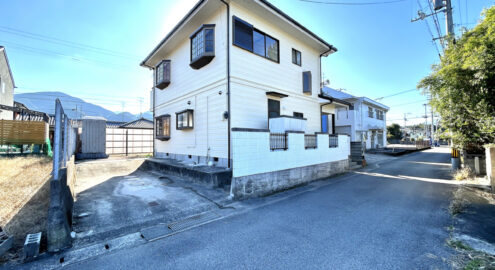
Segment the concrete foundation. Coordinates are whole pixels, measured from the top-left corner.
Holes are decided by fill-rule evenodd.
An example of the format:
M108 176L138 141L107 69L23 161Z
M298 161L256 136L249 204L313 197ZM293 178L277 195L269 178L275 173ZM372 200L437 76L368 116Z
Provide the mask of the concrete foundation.
M224 167L224 168L228 167L228 158L209 157L209 159L205 156L190 155L180 154L170 153L160 152L156 152L155 155L156 158L165 159L173 159L179 161L193 162L196 164L201 164L206 165L208 161L212 162L214 166L220 167Z
M319 164L276 171L252 175L237 177L232 178L231 190L231 194L235 199L240 200L250 198L263 196L294 187L319 179L325 178L337 174L343 173L349 170L349 159Z
M159 159L153 158L145 161L139 169L146 171L154 171L162 173L173 174L182 177L186 180L196 183L204 184L211 187L217 187L222 188L231 184L230 183L232 178L232 170L220 167L198 166L191 166L185 165L173 159Z

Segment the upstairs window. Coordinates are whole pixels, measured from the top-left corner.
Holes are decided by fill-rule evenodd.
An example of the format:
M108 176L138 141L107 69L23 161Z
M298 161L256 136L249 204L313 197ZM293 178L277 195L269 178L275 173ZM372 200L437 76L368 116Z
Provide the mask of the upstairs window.
M233 19L233 44L241 48L245 49L258 55L266 58L278 63L279 61L279 41L260 31L256 29L250 24L234 16Z
M171 139L170 138L170 115L168 114L164 114L166 115L162 115L155 118L156 129L155 131L156 139L162 140L162 141Z
M155 69L155 87L162 89L166 88L170 83L170 60L164 60L159 63Z
M292 50L292 63L296 64L297 65L301 66L301 52L297 50L293 49Z
M214 50L214 24L204 24L190 36L191 44L191 56L190 54L191 61L190 66L195 69L198 69L208 64L213 59L215 55Z
M303 113L297 112L293 112L294 119L295 118L303 119L304 117Z
M303 93L306 93L311 94L312 92L312 85L311 81L312 81L311 71L305 71L307 72L303 72Z
M373 108L369 107L368 108L368 116L369 118L373 118Z
M176 113L176 130L192 129L193 127L194 122L193 119L193 110L189 109L187 109Z

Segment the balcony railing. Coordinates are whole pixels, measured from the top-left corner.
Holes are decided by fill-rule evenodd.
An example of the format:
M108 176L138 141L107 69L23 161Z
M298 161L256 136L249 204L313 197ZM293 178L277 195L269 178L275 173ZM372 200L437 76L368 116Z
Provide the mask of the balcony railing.
M315 134L305 134L304 138L305 144L305 148L308 149L312 149L317 148L317 135Z
M329 147L332 148L337 148L338 146L338 135L334 134L330 134L329 137Z
M288 138L287 133L270 133L270 149L273 150L287 150L288 148Z

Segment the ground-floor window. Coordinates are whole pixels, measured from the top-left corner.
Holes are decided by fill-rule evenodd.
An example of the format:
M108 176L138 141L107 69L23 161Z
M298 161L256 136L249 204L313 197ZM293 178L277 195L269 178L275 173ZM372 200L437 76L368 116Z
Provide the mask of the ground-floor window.
M162 115L155 118L156 129L155 131L156 139L163 140L169 140L170 138L170 115L168 114L164 114L166 115Z

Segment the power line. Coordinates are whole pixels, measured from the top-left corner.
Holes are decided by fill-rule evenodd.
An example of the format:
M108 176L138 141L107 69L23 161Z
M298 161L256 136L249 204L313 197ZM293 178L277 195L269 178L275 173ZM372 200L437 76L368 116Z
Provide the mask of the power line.
M0 26L0 32L2 32L20 36L32 39L39 40L51 43L65 46L70 47L92 51L97 53L104 54L117 57L125 57L135 59L141 59L137 56L112 50L106 49L84 44L65 40L53 37L46 36L17 29L12 28L3 26Z
M63 57L75 62L79 62L101 66L105 66L119 69L124 70L129 72L128 68L132 68L131 66L127 66L120 64L116 63L112 63L95 60L87 58L72 56L68 55L58 52L27 46L16 43L4 41L0 40L0 43L11 44L9 47L10 48L27 52L44 55L49 56L58 56Z
M382 99L390 97L399 95L409 92L410 92L418 90L415 88L413 89L412 89L401 91L391 95L381 97L374 99L377 100L382 100Z
M436 42L432 31L431 30L427 20L424 20L427 27L428 31L430 34L432 38L432 42L436 50L439 57L440 59L441 57L441 55ZM419 0L417 0L418 5L421 11L423 10L423 8Z
M391 105L387 105L390 107L399 106L413 104L423 102L427 102L424 100L419 100L417 101L410 102L404 103Z
M439 22L438 15L433 9L431 2L428 0L427 0L428 6L430 10L431 14L434 14L434 16L432 16L437 32L439 38L440 38L443 36L440 28ZM440 43L442 47L443 51L445 49L444 46L443 41L440 39Z
M395 0L391 1L371 2L328 2L324 1L308 0L300 0L298 1L314 3L318 4L337 5L351 5L355 6L364 5L373 5L388 4L401 2L405 2L407 0Z
M16 89L35 90L33 91L50 92L76 92L74 91L62 91L56 90L38 89L19 86L20 87L16 87ZM60 97L60 95L44 93L30 92L21 90L20 92L21 92L20 94L33 94L47 96L51 96ZM115 101L115 96L106 95L98 94L91 94L93 97L87 98L90 99L98 99L93 96L105 97L104 98L106 99L101 98L100 100L108 100L108 98L110 98ZM137 99L141 99L144 97L118 97L123 100L126 99L132 99L130 100ZM16 90L16 92L19 92L19 91ZM79 97L75 97L73 98L77 98Z

